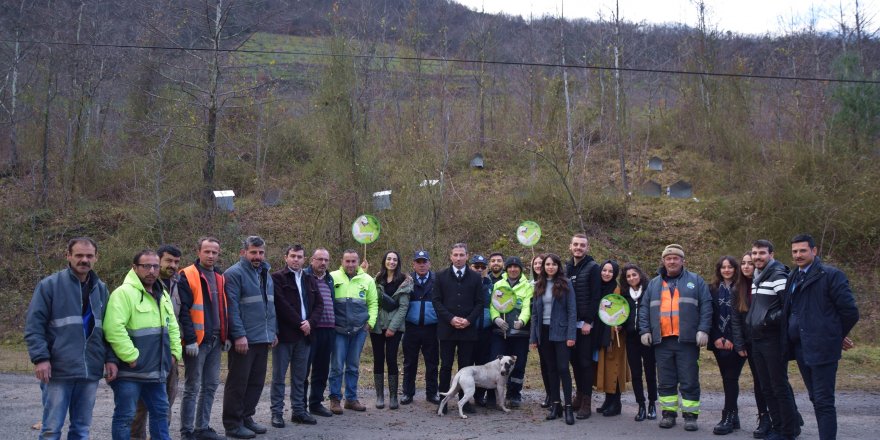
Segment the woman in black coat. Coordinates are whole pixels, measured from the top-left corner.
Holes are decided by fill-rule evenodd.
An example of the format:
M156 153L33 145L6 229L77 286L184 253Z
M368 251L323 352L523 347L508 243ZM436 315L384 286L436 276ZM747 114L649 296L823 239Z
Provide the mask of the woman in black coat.
M713 433L717 435L726 435L740 428L737 400L739 393L739 378L746 359L734 350L734 332L731 321L738 312L736 308L738 288L736 282L741 280L739 262L733 256L724 256L719 259L715 266L715 276L713 281L710 285L710 292L712 296L713 318L709 336L709 349L714 353L722 378L725 400L721 421L713 428Z
M630 368L633 390L638 407L635 421L652 420L656 419L657 381L656 364L653 346L646 346L641 344L638 326L638 320L639 307L644 298L644 293L647 287L649 279L643 270L632 262L623 266L620 277L620 285L624 286L622 294L629 304L630 314L624 326L626 330L627 339L626 343L627 359ZM647 388L648 405L646 410L646 399L642 377L643 371Z

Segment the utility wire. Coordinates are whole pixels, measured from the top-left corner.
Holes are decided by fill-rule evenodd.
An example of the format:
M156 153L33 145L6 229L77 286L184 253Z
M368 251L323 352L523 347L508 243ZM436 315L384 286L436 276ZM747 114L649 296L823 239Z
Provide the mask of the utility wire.
M260 50L258 49L188 48L172 46L73 42L30 40L26 41L18 40L19 43L53 46L85 47L148 50L179 51L196 51L277 55L309 56L314 57L368 59L411 61L444 62L466 64L486 64L490 65L563 68L605 71L613 71L678 75L721 77L745 79L759 79L859 84L871 84L880 85L880 80L866 80L757 74L745 74L714 72L700 72L683 70L640 68L614 67L597 65L587 65L489 60L476 60L452 58L419 57L387 55L338 54L314 52ZM0 39L4 43L15 43L15 40L5 39Z

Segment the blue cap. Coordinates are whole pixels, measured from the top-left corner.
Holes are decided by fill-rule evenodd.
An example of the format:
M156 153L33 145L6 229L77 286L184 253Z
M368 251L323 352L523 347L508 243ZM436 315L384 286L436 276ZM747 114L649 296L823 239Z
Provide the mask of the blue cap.
M415 252L413 259L414 261L417 260L428 260L429 262L430 258L429 253L425 250L420 250Z
M487 264L487 260L482 255L476 254L471 258L470 264L474 265L475 264L481 264L485 265Z

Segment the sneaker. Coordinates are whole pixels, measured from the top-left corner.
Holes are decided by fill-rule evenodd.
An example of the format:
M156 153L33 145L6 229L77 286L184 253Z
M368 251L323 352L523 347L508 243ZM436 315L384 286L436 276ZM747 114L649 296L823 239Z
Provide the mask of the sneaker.
M353 400L346 400L344 405L344 409L348 409L361 412L366 410L366 407L360 403L357 399Z
M333 414L338 415L344 414L343 413L343 409L340 403L340 399L332 398L331 396L330 401L330 410Z

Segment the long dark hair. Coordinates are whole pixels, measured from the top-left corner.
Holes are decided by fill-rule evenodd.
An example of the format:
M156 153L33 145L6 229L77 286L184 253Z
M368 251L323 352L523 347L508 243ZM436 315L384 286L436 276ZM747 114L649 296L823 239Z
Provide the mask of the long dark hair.
M561 259L558 255L551 253L545 254L544 265L550 260L557 264L558 270L556 275L553 280L552 296L557 299L561 298L567 293L569 281L565 274L565 267L562 263ZM542 264L542 271L536 282L533 292L533 297L536 298L543 296L547 285L548 280L546 271Z
M619 280L619 284L622 291L626 288L631 288L627 280L627 273L631 270L635 270L638 275L640 280L639 285L643 293L645 291L648 284L648 278L646 274L640 267L633 263L628 263L623 266L620 275Z
M529 271L532 275L533 282L537 280L537 276L534 272L534 262L539 259L540 259L542 263L541 266L541 272L543 272L543 263L546 258L546 254L538 254L531 259L529 266Z
M741 272L739 263L733 256L727 255L721 257L715 264L714 278L711 284L712 288L717 290L723 281L723 277L721 274L721 269L724 262L727 261L735 270L732 280L733 285L732 287L732 291L736 291L739 282L741 277Z
M387 279L388 269L386 268L385 261L390 254L395 254L398 259L398 264L393 273L393 282L399 283L404 280L405 276L401 269L401 258L399 252L394 250L390 250L383 255L381 262L381 268L376 276L376 281L383 286L387 284Z
M753 277L748 277L743 274L739 262L736 263L738 277L736 279L736 294L733 300L733 308L741 313L747 313L750 307L750 302L751 288ZM747 256L751 257L751 253L747 252L743 257Z

